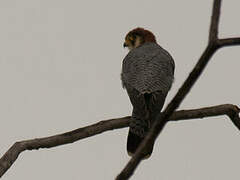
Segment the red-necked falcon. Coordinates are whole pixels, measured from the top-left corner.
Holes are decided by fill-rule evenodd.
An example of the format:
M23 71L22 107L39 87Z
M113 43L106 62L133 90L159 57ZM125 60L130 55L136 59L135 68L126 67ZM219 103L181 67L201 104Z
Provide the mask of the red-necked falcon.
M129 52L123 60L121 78L123 87L126 88L129 97L133 108L127 142L127 150L129 155L132 156L146 135L156 117L160 112L164 104L165 99L172 85L174 78L174 72L175 66L174 61L170 54L158 44L157 45L156 39L152 32L149 31L142 28L137 28L127 33L125 38L124 47L128 47ZM154 144L151 144L144 153L144 158L148 158L152 153Z

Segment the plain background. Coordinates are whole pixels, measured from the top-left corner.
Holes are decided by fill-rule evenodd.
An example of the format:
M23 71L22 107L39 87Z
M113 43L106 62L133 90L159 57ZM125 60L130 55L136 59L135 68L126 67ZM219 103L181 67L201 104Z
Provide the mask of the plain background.
M53 135L95 123L101 120L125 116L130 114L132 109L126 91L122 89L120 79L121 63L128 50L123 48L124 37L127 32L138 26L151 30L156 36L159 44L169 51L174 58L176 64L175 81L166 103L170 101L197 61L207 43L212 4L213 0L186 0L182 1L170 0L153 1L127 0L116 1L110 0L95 1L91 0L71 1L55 0L0 0L0 107L0 155L2 156L14 142L22 140ZM212 118L167 124L157 141L151 158L141 163L132 178L134 180L186 180L239 179L240 155L240 133L226 116ZM23 152L14 164L2 178L4 180L32 179L36 180L49 179L58 180L97 179L104 180L113 179L119 173L129 160L126 151L126 138L128 129L119 129L82 140L75 143L54 148ZM239 105L240 101L239 71L240 63L240 47L223 48L215 54L199 80L181 105L179 109L187 109L229 103ZM229 37L240 36L240 1L232 0L223 0L220 30L220 37Z

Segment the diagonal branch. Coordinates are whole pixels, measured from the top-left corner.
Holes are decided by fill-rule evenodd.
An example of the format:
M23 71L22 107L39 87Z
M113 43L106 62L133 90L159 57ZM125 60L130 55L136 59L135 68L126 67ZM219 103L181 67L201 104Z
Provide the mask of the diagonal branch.
M125 168L117 178L118 180L127 179L132 175L135 169L140 162L145 147L156 139L168 120L168 119L175 121L184 119L201 118L211 116L224 115L224 114L228 115L240 131L239 107L231 105L222 105L213 107L191 110L180 111L174 112L179 106L194 84L202 72L212 56L220 47L236 45L240 45L240 38L236 38L218 39L218 29L220 14L221 0L214 0L214 4L212 14L209 36L209 42L198 62L182 86L164 111L158 117L158 121L156 121L144 141L138 149L137 151ZM49 137L29 140L17 142L6 152L0 160L0 178L8 170L15 161L20 153L26 150L32 150L42 148L49 148L65 144L72 143L78 140L102 133L102 132L115 129L127 127L131 118L128 116L126 117L104 121L82 128L77 129L73 131Z
M153 124L149 132L143 141L138 148L136 152L122 171L116 178L118 180L124 180L128 179L133 173L136 168L142 160L143 154L145 148L154 142L167 122L169 118L173 113L179 106L187 94L188 94L195 83L200 76L209 61L213 55L220 47L218 43L218 30L221 4L221 0L214 0L211 22L210 26L209 39L208 45L197 63L192 71L188 77L180 88L175 96L171 101L163 112L163 113L159 114L156 121ZM234 45L240 45L237 41ZM222 48L225 44L221 44Z
M102 133L110 130L128 127L130 120L130 115L125 117L101 121L95 124L81 128L65 133L43 138L39 138L17 142L6 152L0 160L0 178L8 170L18 157L20 153L26 150L37 150L41 148L49 148L75 142L82 139ZM229 116L233 122L237 127L240 131L240 119L238 114L240 111L239 107L229 104L220 105L204 108L188 110L183 110L175 112L170 118L170 121L176 121L193 119L198 118L202 118L214 116L225 115Z

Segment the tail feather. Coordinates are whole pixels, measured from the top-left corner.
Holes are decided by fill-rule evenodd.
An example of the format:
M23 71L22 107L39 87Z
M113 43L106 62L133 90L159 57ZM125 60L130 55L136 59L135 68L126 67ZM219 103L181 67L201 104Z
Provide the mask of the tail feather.
M141 112L137 111L137 114L133 113L132 118L132 122L130 123L130 127L127 142L127 150L129 155L131 156L134 154L146 135L150 128L150 113L149 104L151 100L152 96L152 94L145 93L143 97L144 97L144 103L141 109L142 110ZM146 159L150 157L152 153L154 143L146 148L143 159ZM134 116L137 115L138 115L138 117ZM139 116L141 113L141 117Z
M129 130L129 132L127 142L127 151L129 155L129 156L133 156L133 154L134 154L141 143L143 141L144 137L141 137L131 132L131 130ZM153 145L155 145L153 144L149 146L148 146L145 152L144 151L144 155L143 159L146 159L150 157L152 153L153 149Z
M162 91L156 91L152 93L148 93L140 94L135 92L127 91L130 95L130 99L133 105L133 108L132 119L130 123L130 127L127 142L127 150L129 155L131 156L134 154L146 135L151 127L151 126L160 112L162 108L167 94L163 94ZM151 155L153 151L154 141L152 144L147 147L145 152L144 153L144 157L145 159L151 156Z

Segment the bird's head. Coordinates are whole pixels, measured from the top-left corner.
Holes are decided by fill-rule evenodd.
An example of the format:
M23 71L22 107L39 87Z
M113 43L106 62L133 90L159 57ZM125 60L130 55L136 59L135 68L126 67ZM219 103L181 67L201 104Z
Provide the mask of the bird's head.
M148 30L143 29L138 27L139 28L136 28L127 33L126 38L125 36L125 41L123 45L124 47L128 47L129 50L136 48L147 42L152 42L156 43L156 39L153 33Z

